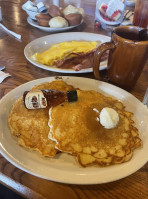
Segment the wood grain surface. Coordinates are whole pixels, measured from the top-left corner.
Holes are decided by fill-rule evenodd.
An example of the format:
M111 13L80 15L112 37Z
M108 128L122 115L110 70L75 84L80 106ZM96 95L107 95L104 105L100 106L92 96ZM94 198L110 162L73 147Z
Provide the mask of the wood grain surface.
M17 168L11 164L0 154L0 182L11 189L15 191L26 198L35 199L45 198L54 199L94 199L100 198L107 199L148 199L148 163L135 173L125 178L115 182L98 185L70 185L44 180L29 174ZM22 84L35 79L60 75L68 75L48 71L38 68L29 63L24 56L24 48L28 43L37 38L50 34L51 33L44 32L29 25L26 20L28 15L23 11L21 7L25 0L0 0L0 5L2 8L3 24L9 29L17 33L22 35L22 40L20 41L9 35L0 27L0 66L4 66L7 68L3 71L12 74L0 84L0 98L13 89ZM110 35L110 33L103 30L96 29L94 26L95 4L95 0L91 1L87 0L70 0L60 0L60 6L71 4L84 8L86 13L84 22L81 26L69 31L82 32L89 32L98 33L106 35ZM142 101L145 92L148 85L148 61L134 89L131 93L140 100ZM80 74L75 76L94 78L93 73L88 74Z

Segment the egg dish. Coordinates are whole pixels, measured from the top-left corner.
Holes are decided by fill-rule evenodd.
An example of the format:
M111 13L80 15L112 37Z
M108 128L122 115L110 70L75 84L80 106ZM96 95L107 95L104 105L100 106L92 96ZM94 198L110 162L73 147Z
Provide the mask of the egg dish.
M76 71L86 68L89 68L93 66L93 59L94 53L97 47L101 42L99 40L98 42L94 41L67 41L69 42L64 42L56 44L51 45L51 47L47 50L41 53L36 53L30 58L40 63L49 66L55 66L59 68L73 69ZM108 57L107 56L105 52L105 56L102 56L102 60L104 60Z

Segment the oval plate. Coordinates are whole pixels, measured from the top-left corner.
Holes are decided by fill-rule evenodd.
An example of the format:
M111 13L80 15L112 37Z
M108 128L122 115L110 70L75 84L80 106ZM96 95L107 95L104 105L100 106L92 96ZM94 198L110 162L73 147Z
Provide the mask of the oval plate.
M55 66L48 66L40 63L35 60L32 59L31 56L36 53L41 53L50 48L51 45L57 43L68 41L76 40L81 41L79 40L94 41L101 41L101 43L107 42L110 41L110 37L98 34L82 32L73 32L71 33L59 33L42 37L34 40L27 45L24 50L24 54L28 61L34 65L40 68L50 71L62 73L76 73L74 74L83 73L88 73L93 71L93 69L92 68L88 68L80 70L81 71L76 71L72 69L66 69L58 68ZM100 66L100 70L104 70L107 66L107 61L103 61Z
M55 28L45 27L38 25L38 22L34 20L33 20L29 17L28 16L27 21L30 25L39 29L43 31L49 32L52 33L59 32L63 32L74 28L79 26L83 23L83 19L80 24L74 26L70 26L62 28Z
M46 158L41 156L38 152L32 151L18 145L17 141L10 131L8 124L8 119L10 111L14 102L18 98L23 95L24 91L31 89L34 85L55 80L56 77L51 77L35 80L22 85L14 89L6 95L0 100L0 151L3 156L9 161L17 167L33 175L46 179L59 182L74 184L98 184L105 183L121 179L135 172L143 166L147 162L148 158L148 124L147 120L148 116L148 109L138 100L134 96L127 92L117 87L110 84L95 80L86 78L74 77L68 77L60 77L66 82L78 88L85 90L94 90L100 92L105 95L109 95L122 101L126 107L126 110L130 111L134 113L134 120L138 129L140 133L140 137L143 142L143 147L135 150L133 156L131 160L125 163L120 164L101 168L93 166L84 168L80 167L78 163L76 162L74 157L65 153L60 153L55 156L55 158Z

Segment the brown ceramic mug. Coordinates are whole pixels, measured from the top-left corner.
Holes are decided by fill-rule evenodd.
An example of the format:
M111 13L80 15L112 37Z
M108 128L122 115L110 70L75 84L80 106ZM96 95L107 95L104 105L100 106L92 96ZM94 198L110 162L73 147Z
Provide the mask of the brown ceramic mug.
M111 41L111 42L104 43L98 47L95 53L94 58L94 62L93 71L96 79L103 80L100 75L99 70L101 57L103 53L107 50L111 50L109 52L108 63L106 73L107 71L107 78L109 82L116 85L129 91L133 89L136 83L148 58L148 35L147 30L136 26L120 26L116 28L115 28L112 34Z

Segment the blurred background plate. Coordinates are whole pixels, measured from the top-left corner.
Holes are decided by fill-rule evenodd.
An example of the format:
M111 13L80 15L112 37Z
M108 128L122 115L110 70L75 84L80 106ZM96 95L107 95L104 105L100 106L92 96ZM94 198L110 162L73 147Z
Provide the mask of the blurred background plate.
M89 41L101 41L101 43L102 43L110 41L111 38L110 37L99 34L90 33L84 32L70 32L68 33L60 33L46 36L36 39L28 44L25 48L24 51L25 56L28 61L34 65L40 68L50 71L64 73L76 73L74 74L82 73L86 73L93 72L93 70L92 68L88 68L80 70L81 71L76 71L72 69L66 69L58 68L55 66L48 66L40 63L35 60L34 60L30 57L36 53L41 53L48 49L49 49L52 44L75 40L76 41L84 40ZM106 68L107 66L107 60L100 63L100 70L102 70Z
M83 19L80 24L74 26L70 26L62 28L54 28L39 26L37 22L38 21L33 20L29 17L28 16L27 21L31 26L32 26L44 31L52 33L57 32L63 32L74 28L79 26L83 23Z

